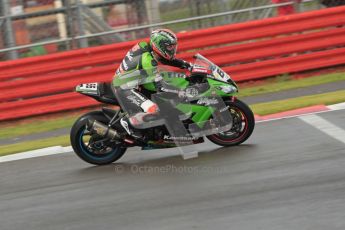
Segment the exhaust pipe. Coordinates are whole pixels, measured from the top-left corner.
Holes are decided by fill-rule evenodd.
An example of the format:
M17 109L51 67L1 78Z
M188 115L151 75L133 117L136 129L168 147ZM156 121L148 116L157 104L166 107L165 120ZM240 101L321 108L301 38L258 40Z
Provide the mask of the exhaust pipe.
M104 137L110 138L111 140L120 139L121 137L116 130L115 130L100 122L96 120L92 120L88 119L87 124L87 129L92 132L96 133L101 136Z

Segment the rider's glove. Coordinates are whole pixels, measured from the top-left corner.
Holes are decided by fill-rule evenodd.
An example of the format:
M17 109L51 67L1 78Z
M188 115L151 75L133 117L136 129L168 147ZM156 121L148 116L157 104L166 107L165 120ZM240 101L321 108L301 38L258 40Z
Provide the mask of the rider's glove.
M192 70L193 66L192 64L186 61L183 61L182 68L184 69L188 69L190 72Z

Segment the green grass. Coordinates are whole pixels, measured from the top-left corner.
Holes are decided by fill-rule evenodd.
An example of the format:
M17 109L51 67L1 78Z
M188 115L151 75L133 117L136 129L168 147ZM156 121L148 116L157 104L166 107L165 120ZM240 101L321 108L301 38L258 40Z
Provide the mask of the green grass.
M345 80L345 73L335 73L331 74L328 74L314 77L304 78L296 80L288 80L288 78L284 76L280 78L279 82L275 82L264 84L265 85L251 87L240 89L239 93L239 97L253 96L261 94L277 92L285 90L300 88L313 86L318 85Z
M345 102L345 90L340 90L340 91L306 96L289 99L269 102L256 104L250 106L254 113L258 115L266 115L296 109L316 105L323 104L327 105Z
M13 125L6 127L0 129L0 139L7 139L19 136L38 133L42 133L43 132L56 130L62 128L67 128L72 126L74 122L77 118L76 116L69 116L65 117L57 118L53 120L39 121L37 121L30 123L19 124Z
M0 156L2 156L20 152L28 151L47 147L56 146L70 146L69 135L64 135L66 136L62 136L49 138L39 140L22 142L20 143L8 145L4 145L0 146Z

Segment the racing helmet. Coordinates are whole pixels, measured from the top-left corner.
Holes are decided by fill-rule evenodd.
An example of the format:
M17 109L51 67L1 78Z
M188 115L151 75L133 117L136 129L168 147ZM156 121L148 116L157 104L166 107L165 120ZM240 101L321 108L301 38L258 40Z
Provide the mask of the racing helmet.
M152 32L150 38L150 44L154 53L158 55L160 59L161 58L168 60L173 60L175 57L177 49L177 37L171 30L165 29L158 29L153 31Z

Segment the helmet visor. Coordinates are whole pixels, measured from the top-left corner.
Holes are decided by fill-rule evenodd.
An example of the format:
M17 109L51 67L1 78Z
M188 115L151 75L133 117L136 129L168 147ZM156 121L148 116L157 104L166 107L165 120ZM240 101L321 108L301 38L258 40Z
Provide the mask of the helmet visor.
M174 58L177 50L177 45L175 44L166 44L165 49L166 47L166 51L169 55L171 59Z
M171 51L175 51L177 46L175 45L177 44L168 44L167 46L166 44L166 49L171 52Z

